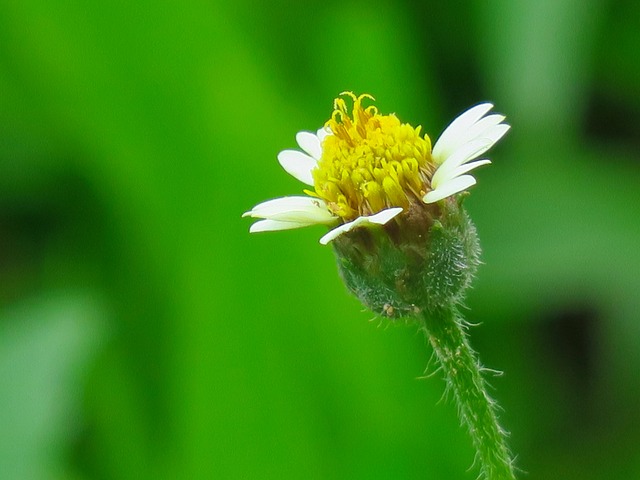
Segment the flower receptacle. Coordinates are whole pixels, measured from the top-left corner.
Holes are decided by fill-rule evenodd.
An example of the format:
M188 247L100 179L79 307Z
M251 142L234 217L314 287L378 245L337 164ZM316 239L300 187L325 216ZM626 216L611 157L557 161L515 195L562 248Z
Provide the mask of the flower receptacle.
M459 303L478 266L480 252L475 228L458 199L450 198L432 205L415 204L386 225L355 229L337 238L334 243L339 271L347 287L367 307L377 314L391 318L414 317L423 311Z

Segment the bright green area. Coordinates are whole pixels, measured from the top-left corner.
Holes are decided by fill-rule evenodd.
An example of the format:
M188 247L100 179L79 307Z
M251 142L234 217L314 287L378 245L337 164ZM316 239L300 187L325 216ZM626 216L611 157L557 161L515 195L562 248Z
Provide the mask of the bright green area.
M338 277L331 249L317 244L322 228L250 236L241 213L264 199L301 192L301 185L279 169L276 152L293 146L296 131L317 129L330 113L332 98L343 89L372 93L382 112L391 112L437 136L449 120L474 103L490 99L508 118L513 132L490 154L494 164L479 171L467 206L480 232L484 261L464 315L482 325L471 330L471 342L486 365L507 372L492 381L519 465L529 480L640 478L640 205L637 198L640 181L640 4L634 0L490 1L450 2L294 2L3 0L0 4L0 479L475 479L472 448L450 402L438 402L445 386L440 378L420 379L432 353L414 328L377 321L349 296Z

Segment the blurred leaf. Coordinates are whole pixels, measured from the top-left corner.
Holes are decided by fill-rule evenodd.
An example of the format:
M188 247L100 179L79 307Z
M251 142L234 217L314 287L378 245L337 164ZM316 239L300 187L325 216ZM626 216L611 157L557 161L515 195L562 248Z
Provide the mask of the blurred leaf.
M66 468L59 459L68 447L68 443L82 423L81 401L83 393L82 382L89 362L104 336L103 314L92 297L64 294L57 297L33 301L2 315L0 329L0 409L0 470L6 479L63 479Z

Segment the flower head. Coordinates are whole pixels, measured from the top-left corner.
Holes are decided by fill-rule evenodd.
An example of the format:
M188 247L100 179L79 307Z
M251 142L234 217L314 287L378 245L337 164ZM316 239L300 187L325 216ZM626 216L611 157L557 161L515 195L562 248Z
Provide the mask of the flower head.
M295 138L301 150L286 150L279 153L278 159L283 168L297 179L314 189L304 191L306 196L283 197L259 204L243 215L261 219L250 227L252 232L292 229L317 224L323 224L333 227L319 242L325 244L358 227L374 224L385 225L400 214L435 203L465 190L475 183L475 178L467 173L479 166L490 163L487 159L475 160L501 138L510 127L503 123L504 115L486 115L493 105L486 103L473 107L453 121L440 137L432 149L429 137L421 134L421 129L402 122L393 114L381 115L374 105L362 105L374 100L372 96L365 94L357 96L351 92L344 92L334 103L333 113L323 127L315 133L299 132ZM353 103L350 110L345 100L344 96Z
M345 92L335 100L332 116L317 133L299 132L296 137L301 150L285 150L278 155L279 162L288 173L311 187L304 196L283 197L261 203L243 215L261 219L251 226L250 232L291 229L316 224L326 224L332 229L319 240L323 245L332 242L339 273L346 287L371 311L383 317L413 319L425 331L456 400L462 421L468 425L485 478L514 479L513 462L505 443L505 436L496 419L494 401L487 395L479 363L466 339L466 326L457 309L480 264L480 247L475 227L463 207L460 193L476 183L470 171L491 161L478 158L509 130L502 115L487 115L493 105L487 103L475 106L461 115L448 126L432 148L429 136L421 134L421 128L402 123L395 114L383 115L371 104L373 97Z

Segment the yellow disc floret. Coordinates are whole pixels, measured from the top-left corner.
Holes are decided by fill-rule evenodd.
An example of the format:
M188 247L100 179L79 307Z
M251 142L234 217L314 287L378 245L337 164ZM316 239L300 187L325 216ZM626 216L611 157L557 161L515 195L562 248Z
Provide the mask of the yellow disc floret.
M427 190L433 171L431 156L431 143L428 136L420 137L421 128L401 123L395 115L380 115L375 106L362 107L363 99L375 100L368 94L357 96L350 92L345 92L340 95L349 97L354 101L350 117L344 98L335 98L333 115L325 125L333 134L326 137L322 146L322 156L313 172L315 195L325 200L333 213L348 221L363 215L370 215L391 207L408 208L411 203L420 201Z

